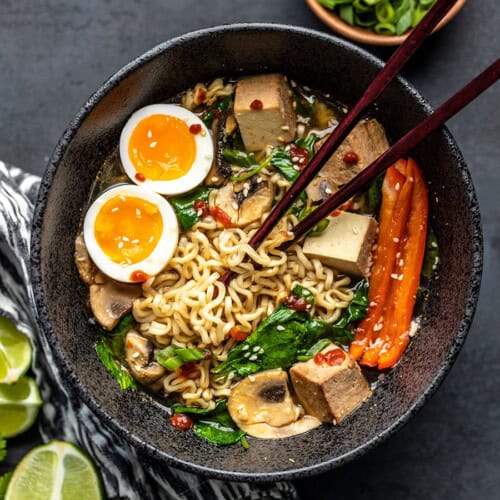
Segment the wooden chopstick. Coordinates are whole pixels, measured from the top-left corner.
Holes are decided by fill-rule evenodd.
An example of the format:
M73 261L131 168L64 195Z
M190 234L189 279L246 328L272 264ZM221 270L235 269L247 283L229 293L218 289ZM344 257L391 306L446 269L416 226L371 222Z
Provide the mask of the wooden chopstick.
M360 99L346 115L315 155L280 201L274 206L271 212L258 230L250 240L249 245L256 250L278 222L285 214L296 199L312 180L353 128L362 115L396 76L434 28L458 0L438 0L422 20L410 34L403 44L397 49L374 79L369 85ZM228 270L219 280L227 285L234 276L234 272Z
M284 250L311 230L321 220L330 214L336 208L355 194L368 186L370 182L413 148L428 135L441 126L454 115L497 81L500 77L500 59L497 59L494 63L466 85L415 127L400 139L390 148L337 192L333 194L311 214L291 229L294 235L293 239L285 242L280 248Z

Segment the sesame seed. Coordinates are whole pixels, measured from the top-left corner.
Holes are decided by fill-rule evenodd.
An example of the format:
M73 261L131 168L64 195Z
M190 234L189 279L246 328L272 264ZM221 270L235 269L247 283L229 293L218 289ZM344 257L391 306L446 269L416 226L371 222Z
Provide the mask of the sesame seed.
M395 237L393 238L393 242L398 243L399 242L399 238Z
M249 357L249 361L253 361L257 360L258 356L255 354L254 354Z
M150 244L154 239L154 237L152 236L151 235L148 241Z
M431 243L431 247L436 248L438 247L437 243L434 241Z
M399 266L403 266L404 262L403 259L400 259L399 262Z
M410 182L414 182L414 178L413 177L409 177L408 179ZM429 183L430 185L430 182Z
M285 131L289 131L290 127L287 125L283 125L282 127L281 125L281 130Z
M298 156L294 156L293 158L292 156L292 162L297 162L299 161L299 157Z
M122 236L122 240L126 242L128 242L131 240L126 236Z
M284 326L280 325L278 325L277 328L278 331L283 331L285 330Z
M245 351L249 349L249 346L250 345L246 344L242 347L242 351Z
M148 130L147 135L147 136L150 140L152 137L152 131L150 130Z
M254 351L252 352L256 352L255 353L260 351L261 347L260 349L260 346L254 346L252 350Z
M400 183L398 182L395 187L395 190L398 191L400 190Z
M378 304L374 301L373 301L369 303L370 308L371 307L374 307Z
M118 241L118 245L117 245L119 249L123 248L124 244L121 240L119 243Z
M132 355L133 358L136 359L140 356L140 353L138 352L134 352Z
M121 195L119 197L120 201L125 202L126 202L126 200L125 196Z
M259 178L257 178L256 182L259 184L263 182L263 180L260 176Z
M238 210L238 208L239 208L237 203L235 202L232 203L232 207L234 210Z
M398 280L401 281L402 281L404 276L405 275L401 274L398 276Z
M157 141L154 141L150 143L150 148L155 148L157 145Z
M378 323L374 325L373 330L374 331L380 331L383 327L383 323L379 322Z
M119 207L115 207L111 210L112 212L113 213L114 213L118 211L119 209Z
M197 216L201 217L203 213L203 211L201 208L197 210L197 213L196 211Z
M299 171L300 171L300 168L298 166L294 165L293 168L294 170Z
M295 460L292 458L287 459L292 463L295 463Z
M324 189L326 190L324 190L326 194L332 194L332 190L328 187L326 188Z
M213 181L214 183L219 181L219 178L215 176L214 175L211 179L212 183Z
M396 258L398 258L399 259L401 254L399 253L401 252L397 252L396 254Z
M353 234L358 235L359 233L359 228L357 226L353 226L352 230Z
M136 216L140 217L142 214L141 210L138 208L136 210Z
M243 196L246 197L248 196L249 190L248 188L244 188L243 192Z
M394 274L392 274L389 276L393 279L397 279L395 280L399 279L399 278L398 274L392 273Z
M128 265L131 265L132 264L132 260L130 258L126 258L125 260Z
M140 240L136 238L137 239L133 239L131 243L133 244L137 244L141 241Z

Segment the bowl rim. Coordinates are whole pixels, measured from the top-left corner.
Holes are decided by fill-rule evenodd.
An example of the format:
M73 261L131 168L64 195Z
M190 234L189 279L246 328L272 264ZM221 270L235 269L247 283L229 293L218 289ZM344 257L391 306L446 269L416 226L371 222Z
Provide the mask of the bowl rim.
M58 343L57 336L50 321L42 284L41 253L42 225L51 185L66 150L82 123L104 96L138 68L170 49L190 41L224 32L258 32L266 31L288 33L314 38L321 42L333 43L367 60L377 68L383 67L383 61L358 46L327 33L303 27L271 23L237 23L211 27L190 32L161 43L134 59L109 78L88 98L62 135L53 152L41 181L34 210L30 249L31 284L40 326L39 331L45 338L56 363L55 369L59 371L66 387L86 404L95 415L137 450L143 452L153 460L162 460L172 466L188 471L226 480L258 482L296 479L329 471L356 458L377 446L405 424L410 418L431 397L442 382L456 359L464 343L473 319L479 295L483 258L483 240L479 208L470 172L458 147L447 128L443 127L442 132L447 143L457 160L457 167L461 175L470 212L472 233L471 274L465 306L452 345L445 359L436 371L434 377L426 388L408 409L398 417L394 423L368 441L344 454L316 464L279 471L253 473L223 470L214 466L199 465L176 457L158 449L120 425L100 405L82 384L76 374L72 372L65 354ZM407 89L429 114L433 108L408 81L399 76L397 81Z
M344 21L334 12L329 10L323 6L316 0L305 0L312 12L325 24L334 31L345 37L358 42L371 45L384 46L396 46L402 44L406 39L411 31L409 31L402 35L383 35L358 26L353 26ZM457 0L457 2L451 7L449 11L433 30L434 33L441 29L453 19L460 11L464 7L467 0Z

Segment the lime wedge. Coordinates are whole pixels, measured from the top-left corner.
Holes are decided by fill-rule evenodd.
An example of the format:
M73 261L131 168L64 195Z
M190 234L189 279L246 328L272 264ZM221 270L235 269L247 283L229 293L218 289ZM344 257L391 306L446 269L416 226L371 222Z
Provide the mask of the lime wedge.
M100 479L90 459L74 445L59 441L53 441L47 444L35 448L26 455L16 468L11 479L4 500L95 500L103 498Z
M28 337L17 330L11 320L5 317L0 317L0 383L13 383L20 379L26 372L30 366L32 349Z
M9 438L17 435L25 431L31 427L36 419L39 409L42 403L37 385L35 381L28 377L24 377L14 384L0 384L0 434L4 437Z

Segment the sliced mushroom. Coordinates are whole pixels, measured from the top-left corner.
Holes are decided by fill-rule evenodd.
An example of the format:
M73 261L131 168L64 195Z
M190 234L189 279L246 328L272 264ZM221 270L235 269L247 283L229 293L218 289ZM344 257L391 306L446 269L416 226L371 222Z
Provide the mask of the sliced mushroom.
M256 175L250 180L244 182L234 183L230 182L217 191L216 195L213 199L212 203L216 206L220 207L231 219L233 227L243 227L256 220L260 220L263 215L271 209L274 199L275 191L275 187L266 176L260 175Z
M213 162L210 170L206 178L205 183L210 186L221 186L227 178L231 176L232 170L229 164L224 160L223 151L227 146L228 138L235 131L231 123L237 124L233 115L229 115L227 110L220 118L215 118L212 123L212 135L215 153Z
M74 255L76 267L77 267L80 277L85 284L90 285L94 283L94 279L96 271L96 268L91 259L88 253L87 248L84 241L83 235L79 234L75 240L75 253Z
M129 332L126 337L125 344L125 352L126 360L135 378L144 385L150 386L160 379L166 372L165 368L155 361L153 357L154 353L154 346L151 341L134 332Z
M276 427L265 423L261 423L248 425L242 425L241 429L245 431L248 435L264 439L278 439L298 435L313 429L321 425L321 421L314 417L309 415L305 415L296 421L284 426Z
M265 371L246 377L233 389L227 403L228 410L234 422L251 436L265 438L278 438L290 436L304 432L320 424L312 417L305 417L299 418L301 414L301 407L295 404L291 397L288 387L288 375L281 369L274 369Z
M141 285L120 283L115 281L100 273L96 273L94 280L94 284L90 285L90 306L93 313L98 322L107 330L112 330L122 316L130 311L134 300L140 296L141 292Z

